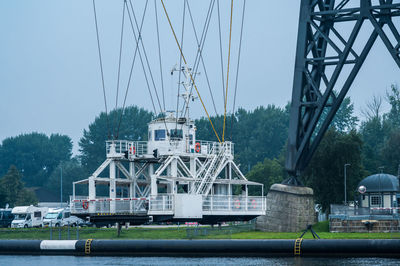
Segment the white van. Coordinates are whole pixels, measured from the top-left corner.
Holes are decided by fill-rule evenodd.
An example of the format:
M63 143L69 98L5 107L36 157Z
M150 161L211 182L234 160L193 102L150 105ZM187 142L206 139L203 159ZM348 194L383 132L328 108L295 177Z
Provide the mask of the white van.
M50 208L47 213L43 220L43 225L46 226L56 226L54 227L65 226L69 225L72 226L80 225L85 222L81 219L75 216L71 216L69 209L59 208Z
M12 214L14 215L14 219L11 224L12 229L13 228L19 228L38 227L42 227L43 225L43 217L47 214L48 208L46 207L37 207L30 205L32 206L22 206L14 207L12 210Z

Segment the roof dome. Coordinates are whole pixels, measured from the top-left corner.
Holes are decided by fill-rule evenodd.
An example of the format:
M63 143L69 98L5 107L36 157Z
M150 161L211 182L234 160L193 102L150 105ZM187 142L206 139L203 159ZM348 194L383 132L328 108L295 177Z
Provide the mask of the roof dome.
M358 185L358 187L363 186L367 187L366 188L366 193L373 192L390 192L399 191L399 181L397 177L389 174L380 173L382 174L375 174L367 177L362 180Z

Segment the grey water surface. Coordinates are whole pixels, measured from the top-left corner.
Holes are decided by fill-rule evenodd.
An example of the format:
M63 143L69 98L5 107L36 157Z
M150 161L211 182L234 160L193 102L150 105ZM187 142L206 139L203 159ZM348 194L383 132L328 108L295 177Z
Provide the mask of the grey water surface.
M299 257L265 258L256 257L252 258L246 257L102 257L56 256L36 256L6 255L0 257L0 265L15 266L26 265L31 266L42 265L67 266L82 265L86 266L97 265L95 266L104 265L400 265L400 259L390 258L304 258Z

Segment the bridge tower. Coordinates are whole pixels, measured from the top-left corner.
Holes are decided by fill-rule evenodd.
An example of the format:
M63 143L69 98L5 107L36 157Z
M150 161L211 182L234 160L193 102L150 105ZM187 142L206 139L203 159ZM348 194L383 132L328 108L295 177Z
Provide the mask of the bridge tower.
M377 39L381 39L400 69L400 22L394 18L400 16L400 0L301 0L298 34L291 108L286 168L291 177L285 183L295 185L299 184L298 177L310 161L320 142L370 51ZM372 32L366 42L360 44L360 30L368 24L372 25Z

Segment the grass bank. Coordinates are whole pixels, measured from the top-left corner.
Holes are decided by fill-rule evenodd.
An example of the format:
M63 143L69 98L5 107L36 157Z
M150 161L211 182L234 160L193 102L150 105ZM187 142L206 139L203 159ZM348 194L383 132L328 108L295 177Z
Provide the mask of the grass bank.
M67 228L55 228L50 232L50 228L16 229L0 229L0 239L78 239L86 239L90 238L95 239L193 239L285 239L295 239L299 237L302 232L293 233L289 232L264 232L253 230L249 227L238 231L238 226L229 226L220 228L202 227L197 228L193 227L180 226L182 227L155 228L147 227L131 227L128 229L123 228L120 237L118 237L116 228L80 228L77 235L76 228L70 228L69 233ZM400 239L400 233L330 233L328 229L328 222L322 222L313 226L314 231L323 239ZM308 232L304 236L305 239L313 239L312 234Z

